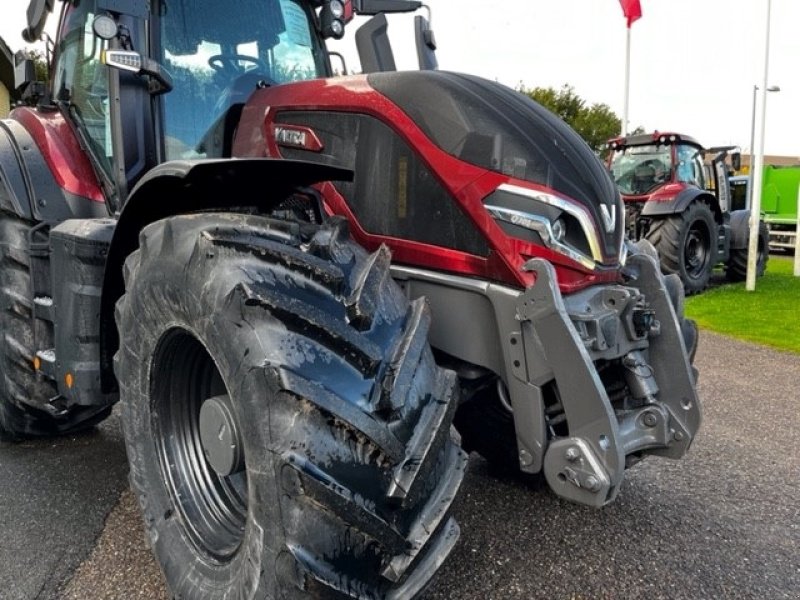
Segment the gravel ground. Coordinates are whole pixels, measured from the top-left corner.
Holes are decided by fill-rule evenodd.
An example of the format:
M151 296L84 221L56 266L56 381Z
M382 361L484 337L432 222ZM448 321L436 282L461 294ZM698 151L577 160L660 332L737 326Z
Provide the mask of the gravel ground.
M78 569L61 596L63 600L112 600L116 599L137 600L156 600L168 598L163 579L146 543L141 523L141 513L132 493L127 489L122 495L116 507L109 516L106 526L91 555Z
M797 599L800 585L800 441L800 356L781 353L703 332L697 363L701 371L700 392L705 410L703 427L688 457L680 462L651 458L630 470L617 500L602 511L565 503L545 490L534 490L518 482L493 478L482 460L473 456L463 491L454 509L463 531L461 540L426 596L428 600L457 599L683 599ZM102 535L84 540L95 548L58 595L7 592L12 579L0 573L4 598L43 598L123 600L167 598L162 580L144 541L138 509L130 493L125 491L108 518ZM50 526L45 516L54 504L66 503L59 494L48 501L31 500L44 527ZM18 575L30 557L24 552L17 557L5 554L2 567ZM118 470L121 442L107 454ZM41 552L41 540L31 539L31 547ZM65 573L63 564L47 580ZM4 520L16 520L17 507ZM36 570L53 568L44 561Z
M474 460L456 512L462 527L462 538L431 592L430 599L586 599L590 598L705 599L797 599L800 595L800 358L703 332L696 364L701 370L699 392L704 404L704 424L688 456L680 462L651 458L630 469L616 502L599 511L569 504L544 491L532 491L515 483L492 480L483 463Z

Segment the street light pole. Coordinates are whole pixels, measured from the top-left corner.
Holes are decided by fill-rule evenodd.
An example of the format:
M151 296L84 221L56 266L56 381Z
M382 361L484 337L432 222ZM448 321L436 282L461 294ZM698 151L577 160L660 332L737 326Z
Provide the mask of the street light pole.
M761 90L762 99L761 104L759 138L759 150L755 157L755 163L753 167L755 171L752 181L753 193L753 198L749 223L749 233L748 256L746 279L746 291L755 291L757 263L762 181L766 117L766 103L768 83L771 15L771 8L772 0L767 0L765 48L764 59L763 84Z
M755 134L756 112L757 101L756 92L760 89L758 85L753 85L752 110L750 140L750 153L748 167L749 171L748 176L749 182L746 203L746 208L752 207L753 191L753 183L754 161L755 152L754 148L755 142ZM782 90L777 84L766 88L767 92L778 92Z

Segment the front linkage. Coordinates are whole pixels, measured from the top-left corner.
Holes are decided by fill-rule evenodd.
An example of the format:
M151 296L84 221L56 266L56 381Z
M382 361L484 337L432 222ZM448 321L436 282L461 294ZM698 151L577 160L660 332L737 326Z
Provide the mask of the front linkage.
M672 298L655 261L645 254L635 254L628 259L629 285L599 286L562 298L551 263L535 258L525 266L537 274L536 283L519 296L517 307L521 345L511 337L512 347L521 346L524 353L514 360L512 372L529 386L539 387L554 380L558 393L559 408L566 418L566 435L552 437L544 453L543 470L550 487L563 498L600 508L615 498L627 468L648 453L678 459L686 453L700 425L701 412L694 384L696 378L686 346L680 308L682 298ZM523 470L534 462L524 449L519 459Z

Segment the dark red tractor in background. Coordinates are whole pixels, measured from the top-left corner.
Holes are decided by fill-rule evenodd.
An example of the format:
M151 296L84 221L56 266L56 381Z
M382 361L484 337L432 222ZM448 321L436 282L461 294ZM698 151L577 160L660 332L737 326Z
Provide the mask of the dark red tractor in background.
M731 199L726 158L732 147L706 149L689 136L655 131L651 133L611 139L608 164L625 204L628 237L633 240L647 239L658 251L662 271L666 274L678 274L688 294L700 292L707 287L713 270L717 265L722 265L729 281L742 281L746 278L750 210L731 210ZM768 230L762 220L759 227L757 276L763 275L768 258ZM739 152L730 153L734 170L738 169Z
M384 13L415 11L422 3L408 0L64 0L48 83L33 83L30 61L19 59L20 88L27 102L0 123L0 356L0 433L6 440L67 433L99 423L119 400L134 492L139 499L149 540L175 598L411 598L423 589L457 541L458 527L448 511L463 478L466 456L457 443L512 471L543 477L558 496L598 508L614 500L628 468L647 455L682 458L701 424L692 360L697 329L683 317L681 283L660 273L651 245L626 241L620 196L605 167L575 132L530 99L495 82L435 70L434 39L424 17L415 21L421 72L394 73ZM373 17L355 34L366 76L333 78L325 39L341 37L354 13ZM27 38L38 39L54 1L31 0Z

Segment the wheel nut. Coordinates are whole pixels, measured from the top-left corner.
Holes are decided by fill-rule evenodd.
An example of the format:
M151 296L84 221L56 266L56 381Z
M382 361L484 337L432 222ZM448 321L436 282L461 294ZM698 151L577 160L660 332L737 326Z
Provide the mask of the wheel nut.
M573 462L580 458L580 452L577 448L573 446L566 449L565 453L565 457L567 461Z

